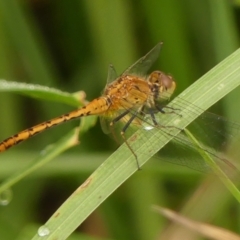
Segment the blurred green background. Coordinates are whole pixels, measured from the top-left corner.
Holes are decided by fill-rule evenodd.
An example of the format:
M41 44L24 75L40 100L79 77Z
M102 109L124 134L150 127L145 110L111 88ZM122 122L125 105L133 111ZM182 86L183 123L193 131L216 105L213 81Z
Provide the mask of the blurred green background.
M147 0L131 1L81 0L43 1L38 0L26 1L0 0L0 78L8 80L38 84L56 88L69 92L85 90L88 101L99 96L106 83L108 65L112 62L119 74L146 53L160 41L164 42L160 58L155 67L174 76L177 82L177 90L176 95L196 80L239 47L239 37L240 9L237 1L217 0ZM239 207L222 185L210 177L179 166L150 162L141 172L136 174L124 184L92 214L70 239L125 239L170 239L183 233L177 228L171 229L167 220L151 210L152 203L187 213L193 218L216 225L240 233ZM38 227L43 224L60 205L104 160L112 152L117 148L117 144L102 132L98 122L95 127L81 137L81 144L65 153L54 161L19 183L12 189L13 199L9 205L0 207L0 239L30 239ZM4 139L19 131L72 110L73 108L59 103L49 102L8 93L0 93L0 138ZM46 146L53 143L80 122L73 121L39 135L1 155L0 164L0 177L1 181L26 165ZM218 104L214 111L236 121L240 121L240 114L238 110L239 93L235 91ZM198 237L194 238L188 231L180 239L203 239Z

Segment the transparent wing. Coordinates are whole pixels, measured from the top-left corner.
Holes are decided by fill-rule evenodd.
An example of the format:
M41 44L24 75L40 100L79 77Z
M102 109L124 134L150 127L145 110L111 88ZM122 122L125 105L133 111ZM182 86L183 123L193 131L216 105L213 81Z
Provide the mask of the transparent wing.
M208 112L205 112L186 128L197 138L202 148L197 147L185 133L183 129L181 129L179 134L156 155L156 158L176 164L185 166L203 172L211 172L211 169L198 151L203 150L209 154L223 171L230 177L236 170L235 166L232 163L232 159L226 154L229 150L229 146L233 144L239 147L240 137L240 125L229 121L222 117ZM175 129L179 129L175 126L169 126L164 119L169 114L178 114L180 118L188 118L188 115L180 115L186 104L186 100L180 100L170 108L162 106L166 114L160 113L155 115L155 118L159 125L155 126L152 118L150 114L138 114L136 118L127 128L125 136L134 152L141 146L137 146L130 144L135 140L134 133L140 126L146 130L145 135L141 137L145 139L148 144L152 144L150 140L154 129L158 128L163 135L167 135L174 136ZM113 134L115 139L120 143L124 141L124 140L120 133L132 115L137 114L132 109L125 117L112 126L109 125L110 122L105 122L109 133ZM195 114L198 115L199 111L203 111L199 107L192 105L191 114ZM240 157L235 155L234 159Z
M159 43L149 52L143 57L141 58L136 62L124 71L122 75L133 74L133 73L141 75L146 75L146 74L159 57L161 48L163 43Z
M105 89L108 85L108 84L112 82L117 79L118 76L116 71L113 65L111 64L110 64L108 69L108 73L107 82Z
M132 74L136 73L140 75L146 75L148 71L156 61L158 58L159 57L161 48L163 43L161 42L162 43L158 43L154 48L132 65L123 72L122 75ZM110 64L108 69L108 73L107 82L105 89L106 89L107 86L115 80L116 80L118 76L116 71L113 65L111 64Z
M100 122L102 130L105 134L109 134L111 132L110 129L110 124L112 119L109 115L109 117L105 116L100 116Z
M113 124L111 124L114 119L126 111L127 110L122 110L114 113L110 113L102 116L100 117L100 121L101 127L104 133L106 134L110 134L119 144L124 142L124 140L121 134L121 132L131 117L133 113L136 114L134 113L136 112L132 111L128 114L127 114L118 121L112 125ZM126 138L127 138L133 135L134 132L141 127L142 122L141 119L136 117L131 123L131 125L127 130L125 134Z
M229 176L236 172L236 168L231 160L239 158L238 150L234 152L230 150L239 145L240 139L240 125L237 123L229 121L222 117L209 112L205 112L186 128L197 138L201 146L201 149L192 142L184 132L182 129L179 134L157 154L157 158L173 163L186 166L199 171L207 172L211 171L210 167L206 163L199 151L203 150L209 154L223 171ZM164 114L158 114L157 119L159 126L158 128L161 130L163 135L173 135L175 126L170 126L166 124L161 125L161 122L164 122ZM183 100L179 100L177 104L171 106L170 114L181 114L181 108L182 110L187 102ZM191 114L198 114L200 108L193 105ZM180 117L183 118L188 118L188 114ZM151 122L147 121L150 126ZM231 156L228 155L231 152Z
M228 155L228 158L224 153L226 150L223 149L224 142L217 144L214 141L214 139L218 134L213 137L209 144L203 140L206 136L210 139L209 134L208 136L203 132L198 136L196 132L192 131L191 132L197 139L201 146L202 147L198 147L184 134L186 133L182 132L169 143L165 146L161 150L156 156L162 160L170 162L176 164L186 166L193 169L203 172L211 172L211 168L200 153L201 149L202 150L209 154L209 155L225 173L229 176L236 170L235 166L232 163ZM201 128L199 124L199 120L195 120L197 121L191 125L188 129L192 127L197 127L199 132ZM166 129L161 132L166 135L171 135L171 131Z

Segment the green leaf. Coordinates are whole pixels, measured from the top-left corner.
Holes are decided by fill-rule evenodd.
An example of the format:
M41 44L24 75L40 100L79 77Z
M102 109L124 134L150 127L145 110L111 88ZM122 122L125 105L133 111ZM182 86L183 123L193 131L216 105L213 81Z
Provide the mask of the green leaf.
M76 93L75 94L71 94L66 92L61 91L57 89L52 88L39 85L35 84L21 83L12 81L0 80L0 92L12 92L21 94L36 98L53 101L60 102L79 107L80 103L80 101L82 101L84 96L82 96Z

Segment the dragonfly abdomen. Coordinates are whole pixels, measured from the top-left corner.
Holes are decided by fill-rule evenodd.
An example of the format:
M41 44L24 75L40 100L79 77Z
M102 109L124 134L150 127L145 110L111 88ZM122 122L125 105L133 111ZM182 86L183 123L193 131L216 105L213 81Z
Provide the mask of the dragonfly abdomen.
M106 112L109 106L109 102L106 97L101 97L94 100L87 105L81 108L60 116L60 117L55 118L44 122L35 126L22 131L6 139L0 143L0 152L2 152L13 146L18 144L23 141L24 141L37 134L42 132L47 129L65 122L68 121L86 116L93 115L102 114L100 113Z

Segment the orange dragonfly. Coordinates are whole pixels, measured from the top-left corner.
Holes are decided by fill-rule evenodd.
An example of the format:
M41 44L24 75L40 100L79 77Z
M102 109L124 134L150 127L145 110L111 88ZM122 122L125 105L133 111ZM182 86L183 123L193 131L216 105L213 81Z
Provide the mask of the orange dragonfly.
M81 108L44 122L20 132L4 140L0 144L0 153L23 141L49 128L74 119L92 115L96 115L108 117L109 116L115 116L109 125L113 125L120 120L126 117L130 112L134 112L142 114L146 111L151 111L151 109L155 108L162 112L164 111L155 103L163 98L172 94L175 88L175 83L171 77L159 71L155 71L146 79L140 76L148 70L155 61L159 55L162 43L159 43L146 55L125 71L120 77L116 77L116 73L114 68L110 66L108 77L108 82L115 80L107 85L102 96L95 99L85 106ZM133 114L126 123L121 132L121 133L124 138L124 134L128 127L137 115ZM131 74L137 69L139 76ZM158 125L154 119L154 114L152 113L154 124Z
M160 126L161 116L168 112L171 114L176 114L183 118L188 116L182 116L177 111L184 107L184 101L180 102L174 107L168 107L166 104L176 88L176 84L173 78L169 75L161 71L154 71L149 75L145 75L159 56L162 43L159 43L148 53L131 66L118 77L113 66L109 67L107 84L102 95L81 108L44 122L20 132L4 140L0 144L0 153L23 141L49 128L71 120L92 115L96 115L100 116L101 124L104 132L107 133L117 130L114 128L121 123L120 135L136 159L138 168L140 168L138 161L137 156L129 143L125 134L128 132L132 133L131 129L132 125L137 126L143 125L146 130L150 130L156 127L160 128L163 134L172 135L171 130L175 126ZM186 136L181 132L178 136L174 137L173 141L161 150L162 156L168 161L187 166L202 171L208 168L203 160L197 160L196 154L198 150ZM200 116L198 121L195 121L198 129L199 123L204 126L203 128L207 129L207 133L201 130L200 133L205 138L213 137L219 141L218 148L222 148L224 142L231 135L219 130L218 126L230 124L220 117L207 112ZM203 149L212 155L217 160L232 166L232 164L218 154L218 149L215 147L211 148L207 147ZM192 111L198 111L198 107L194 106ZM186 157L186 150L190 151ZM173 153L172 148L175 156L170 155ZM231 129L237 129L235 126Z

